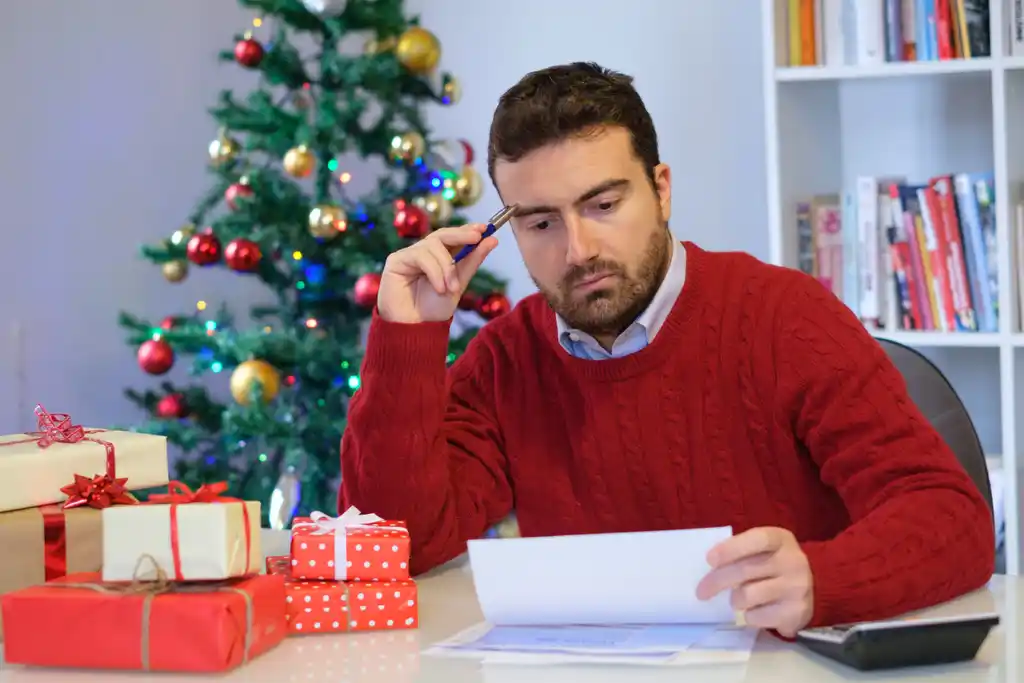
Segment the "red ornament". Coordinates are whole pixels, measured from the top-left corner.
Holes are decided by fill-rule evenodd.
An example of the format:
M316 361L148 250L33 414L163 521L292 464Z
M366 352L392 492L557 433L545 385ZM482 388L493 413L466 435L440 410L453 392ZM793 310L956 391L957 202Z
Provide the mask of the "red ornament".
M160 325L161 328L168 331L174 328L178 324L178 320L176 316L166 316L162 321Z
M173 365L175 357L172 347L165 341L161 339L151 339L143 343L138 350L137 357L140 368L147 373L155 375L161 375L167 372Z
M375 273L366 273L358 278L353 289L353 299L358 306L365 308L372 308L376 305L380 283L380 275Z
M114 504L137 504L138 500L126 490L127 478L112 478L108 475L97 475L91 478L75 474L73 483L61 488L61 492L69 496L62 508L69 509L86 506L98 509L107 508Z
M233 211L238 208L237 200L242 197L253 197L253 190L248 184L238 183L234 183L227 188L224 196L227 204Z
M458 309L466 311L477 311L480 303L480 297L471 292L467 291L462 296L458 304Z
M188 408L183 395L176 393L167 395L161 398L157 404L155 411L156 415L161 418L171 419L182 418L188 414Z
M510 302L506 296L499 292L493 292L486 295L480 300L477 310L479 314L487 320L492 320L501 316L507 313L511 310L511 306Z
M205 232L192 236L187 244L186 251L187 258L197 265L202 266L212 265L220 260L222 248L220 242L215 235L210 232Z
M259 245L250 240L242 238L237 238L228 243L224 253L226 263L232 270L246 272L255 270L260 262L262 255Z
M397 208L394 220L394 226L397 233L402 239L418 239L423 237L430 231L431 225L430 215L422 208L416 205L403 202L402 208Z
M248 68L256 68L261 62L264 55L264 51L263 47L259 42L252 38L246 38L237 43L234 50L235 59L241 65Z
M464 149L466 158L465 165L469 165L472 164L475 157L474 149L468 141L464 139L459 140L459 141Z

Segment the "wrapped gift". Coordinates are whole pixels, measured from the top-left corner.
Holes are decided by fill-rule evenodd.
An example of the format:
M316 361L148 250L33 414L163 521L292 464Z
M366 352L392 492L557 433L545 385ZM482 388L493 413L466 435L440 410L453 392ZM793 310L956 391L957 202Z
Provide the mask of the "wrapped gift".
M365 515L353 506L336 519L316 510L309 518L299 517L293 521L291 543L291 575L296 578L330 580L387 581L409 579L410 537L404 522L386 521L375 515Z
M5 663L35 666L185 672L220 672L239 667L280 643L286 635L284 583L281 577L265 575L212 584L176 584L168 582L133 584L110 584L102 582L98 573L72 574L43 585L22 589L0 597L0 606L8 631L4 649Z
M217 580L260 573L262 566L260 522L261 516L260 503L221 496L228 486L223 482L203 486L194 492L182 482L171 481L168 494L152 494L146 504L122 507L113 507L103 510L103 581L156 580L159 576L153 571L137 575L136 567L140 557L149 556L176 581Z
M100 571L102 561L102 518L100 510L87 507L67 510L56 505L0 513L0 547L5 549L3 569L0 573L0 595L65 576L69 573ZM2 639L2 619L0 619L0 639Z
M36 411L38 431L24 434L0 436L0 512L63 502L68 507L88 506L103 507L111 502L136 502L127 492L166 484L169 480L166 437L131 432L88 429L73 424L67 414L51 414L38 405Z
M286 577L286 616L289 631L294 634L312 634L328 632L349 632L416 628L418 624L418 604L417 585L411 580L403 580L370 582L325 580L302 580L291 577L289 557L285 556L271 556L266 559L267 574Z

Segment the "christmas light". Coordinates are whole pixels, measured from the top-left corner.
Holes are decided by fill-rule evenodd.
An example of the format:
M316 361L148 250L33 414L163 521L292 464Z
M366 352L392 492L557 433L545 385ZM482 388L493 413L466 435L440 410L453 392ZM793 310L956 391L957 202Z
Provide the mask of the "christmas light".
M268 457L266 453L260 453L257 459L261 462L266 462L268 458Z
M262 18L258 17L253 19L253 25L258 28L262 26L263 20L262 22Z
M202 311L206 309L207 305L206 301L202 300L196 302L196 308L198 311Z
M223 369L222 363L218 362L213 362L210 367L212 372L217 373L221 372Z
M302 252L295 250L292 254L293 259L297 261L302 259Z
M212 331L216 329L217 328L217 324L216 322L211 320L211 321L206 321L205 326L208 331Z
M316 328L318 324L317 320L313 318L308 318L305 322L306 327L310 329Z
M350 389L355 390L359 389L360 383L360 379L358 375L353 375L348 378L348 385Z
M268 325L263 328L263 332L268 334L272 332L272 327Z
M349 172L343 172L339 177L339 179L342 184L346 184L351 181L352 177Z
M333 159L328 162L328 169L332 172L336 171L340 163L336 160L338 159Z

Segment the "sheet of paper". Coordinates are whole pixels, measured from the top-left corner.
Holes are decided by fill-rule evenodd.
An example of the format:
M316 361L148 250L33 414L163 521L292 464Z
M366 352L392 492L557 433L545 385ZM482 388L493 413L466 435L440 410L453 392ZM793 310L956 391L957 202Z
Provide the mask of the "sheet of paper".
M486 620L493 625L536 625L707 624L735 623L736 617L726 592L705 603L696 597L696 586L710 568L705 558L710 547L732 535L731 527L701 529L528 538L470 540L467 547L478 599Z
M748 660L757 637L757 629L728 626L701 625L697 626L659 625L623 627L611 626L572 626L552 627L498 626L479 624L435 645L424 653L431 656L469 657L492 663L537 664L600 663L618 663L644 665L698 665L743 663Z

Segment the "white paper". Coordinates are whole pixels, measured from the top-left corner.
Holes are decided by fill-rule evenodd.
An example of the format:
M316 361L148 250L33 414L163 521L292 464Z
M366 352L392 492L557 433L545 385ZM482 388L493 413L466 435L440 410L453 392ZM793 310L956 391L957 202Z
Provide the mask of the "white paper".
M558 626L542 627L478 624L435 645L425 652L428 656L475 658L491 664L578 664L583 663L685 666L732 664L744 663L750 658L759 630L728 625Z
M733 533L730 527L700 529L527 538L470 540L467 547L478 599L486 621L494 625L535 625L704 624L733 624L737 619L731 606L726 592L705 603L696 597L696 586L710 569L706 559L707 551Z

